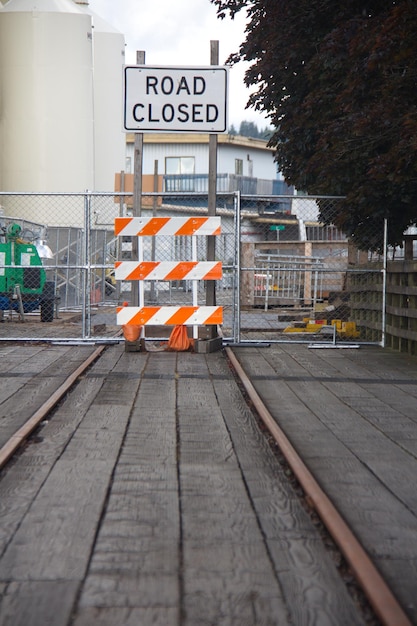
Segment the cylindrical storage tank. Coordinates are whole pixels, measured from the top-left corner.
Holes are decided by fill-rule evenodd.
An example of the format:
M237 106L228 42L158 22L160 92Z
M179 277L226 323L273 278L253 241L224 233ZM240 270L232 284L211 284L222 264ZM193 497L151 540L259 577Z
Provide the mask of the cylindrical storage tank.
M122 131L123 107L123 66L125 62L125 39L123 35L95 13L90 10L87 1L75 0L77 5L91 16L93 28L93 72L94 94L94 185L93 189L97 191L113 191L115 173L125 169L126 153L126 134Z
M91 17L84 12L71 0L11 0L0 9L0 79L1 101L0 124L0 158L1 186L4 191L45 191L74 192L93 188L94 178L93 121L93 65ZM63 225L83 224L82 207L76 209L76 215L64 208L61 215L39 214L40 206L37 202L35 215L29 207L22 217L38 222ZM48 213L45 205L41 213Z

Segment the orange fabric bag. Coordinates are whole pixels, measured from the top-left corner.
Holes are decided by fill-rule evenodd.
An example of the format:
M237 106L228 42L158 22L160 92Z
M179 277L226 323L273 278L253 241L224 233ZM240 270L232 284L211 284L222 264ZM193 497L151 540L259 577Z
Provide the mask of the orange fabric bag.
M132 341L130 342L136 341L140 337L142 326L140 325L131 325L127 324L122 326L123 335L126 341ZM121 306L126 307L130 304L125 300Z
M142 326L138 325L122 325L123 335L126 341L131 341L131 342L135 341L140 337Z
M168 350L173 351L186 351L190 349L193 345L193 341L188 336L187 327L183 325L176 325L173 330L168 341Z

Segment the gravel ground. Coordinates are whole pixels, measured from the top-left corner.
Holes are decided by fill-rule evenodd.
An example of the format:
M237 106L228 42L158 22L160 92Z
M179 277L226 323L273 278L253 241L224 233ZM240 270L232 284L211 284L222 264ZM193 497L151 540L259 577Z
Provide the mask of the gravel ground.
M17 313L6 311L0 324L0 340L29 340L71 338L81 339L83 335L83 322L81 313L76 311L59 311L58 316L51 322L41 322L39 312L26 314L23 322ZM92 309L91 326L91 337L111 337L117 334L121 329L116 324L116 314L114 306Z

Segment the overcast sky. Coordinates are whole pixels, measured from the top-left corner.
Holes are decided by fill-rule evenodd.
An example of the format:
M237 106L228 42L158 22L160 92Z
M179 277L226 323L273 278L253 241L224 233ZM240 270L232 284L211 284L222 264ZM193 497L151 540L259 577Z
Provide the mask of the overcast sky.
M146 54L146 63L151 65L174 66L210 66L210 40L219 40L219 61L222 66L231 52L236 52L244 39L245 15L239 16L233 21L229 18L222 20L217 19L215 6L208 0L89 0L89 8L125 35L126 45L126 64L136 64L136 50L144 50ZM251 109L244 109L250 92L244 85L243 77L247 64L240 64L230 69L229 112L229 125L234 124L238 131L241 120L253 121L261 128L269 125L268 119Z

